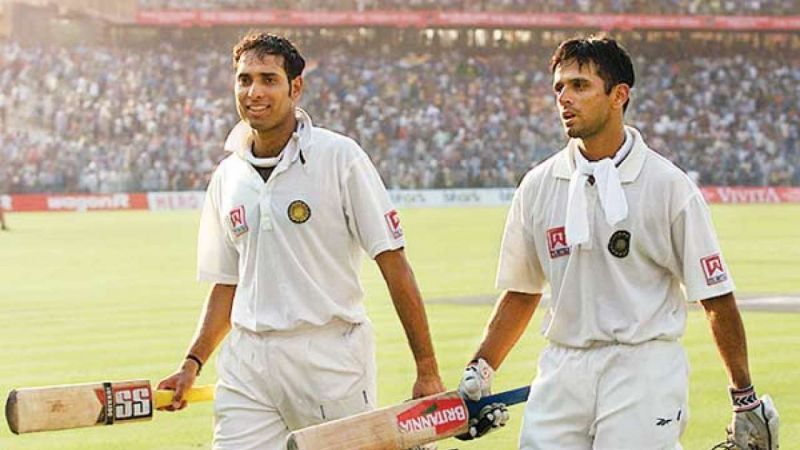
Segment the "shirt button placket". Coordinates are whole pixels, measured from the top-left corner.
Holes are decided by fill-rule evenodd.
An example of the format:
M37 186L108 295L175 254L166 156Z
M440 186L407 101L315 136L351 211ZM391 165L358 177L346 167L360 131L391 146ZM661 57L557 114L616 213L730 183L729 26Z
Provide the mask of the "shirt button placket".
M263 231L272 231L273 227L270 204L271 204L271 191L266 183L262 189L262 193L260 202L261 216L260 215L261 229Z
M581 248L587 250L592 250L594 238L597 231L595 226L596 220L596 216L598 212L598 194L596 186L589 185L586 192L587 196L587 222L589 233L589 238L587 242L581 244Z

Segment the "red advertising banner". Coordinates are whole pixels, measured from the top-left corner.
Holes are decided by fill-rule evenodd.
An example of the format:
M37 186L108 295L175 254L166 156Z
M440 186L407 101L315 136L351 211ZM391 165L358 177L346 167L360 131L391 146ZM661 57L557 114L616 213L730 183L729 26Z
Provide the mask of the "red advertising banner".
M202 190L179 192L120 193L112 194L34 194L0 195L0 208L6 211L18 212L27 211L83 211L106 210L143 210L158 211L181 210L196 210L202 207L205 194ZM408 190L390 190L390 195L395 205L401 208L428 207L444 208L458 206L505 206L509 204L514 191L513 187L492 189ZM700 188L708 203L740 204L749 203L800 203L800 187L738 187L709 186Z
M102 210L137 210L148 209L148 203L146 194L140 193L118 193L114 194L23 194L6 196L8 201L3 201L5 208L10 211L79 211Z
M201 191L183 191L179 192L149 192L146 194L149 208L152 211L185 210L201 209L204 202L205 192Z
M135 19L135 24L150 26L171 26L262 25L303 27L308 26L343 27L366 26L402 28L451 27L524 28L587 28L603 30L722 30L741 31L800 30L800 16L740 16L599 14L485 12L433 11L296 11L274 10L225 10L217 11L195 10L139 10Z
M727 187L720 186L716 187L703 187L701 190L707 202L712 203L800 203L800 187Z

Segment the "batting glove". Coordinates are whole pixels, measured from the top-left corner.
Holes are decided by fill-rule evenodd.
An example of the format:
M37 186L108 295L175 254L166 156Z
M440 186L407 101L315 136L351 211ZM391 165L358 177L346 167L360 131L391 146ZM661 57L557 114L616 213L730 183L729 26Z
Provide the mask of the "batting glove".
M459 391L462 396L476 402L481 398L490 394L490 387L494 374L494 370L482 357L469 363L465 369L459 387Z
M466 441L479 438L491 431L505 426L509 418L508 410L506 405L502 403L494 403L484 406L476 418L471 418L469 428L467 432L456 436L457 439Z
M756 397L755 389L751 386L743 389L730 388L730 392L734 410L732 422L728 429L728 440L743 450L779 450L778 438L779 415L770 397L766 395L761 398Z

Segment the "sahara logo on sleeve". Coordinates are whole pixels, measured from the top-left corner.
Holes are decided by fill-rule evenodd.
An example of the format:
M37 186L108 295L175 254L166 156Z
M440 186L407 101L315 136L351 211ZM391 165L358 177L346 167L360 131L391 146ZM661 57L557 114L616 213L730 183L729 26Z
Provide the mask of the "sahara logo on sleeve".
M720 255L717 253L712 255L701 258L701 263L704 273L707 285L711 286L725 281L729 278L725 269Z
M570 249L566 240L565 227L552 228L547 230L547 244L551 259L571 254L570 253Z
M246 219L246 214L244 206L240 205L230 211L229 215L231 226L232 231L234 235L238 238L249 230Z
M396 210L392 210L384 215L388 228L394 238L398 239L403 236L403 231L401 226L400 221L399 215Z

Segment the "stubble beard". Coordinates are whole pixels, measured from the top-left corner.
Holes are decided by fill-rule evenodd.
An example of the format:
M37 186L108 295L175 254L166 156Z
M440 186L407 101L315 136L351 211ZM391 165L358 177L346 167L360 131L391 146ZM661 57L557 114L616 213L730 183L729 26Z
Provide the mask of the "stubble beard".
M598 134L605 129L607 122L608 124L609 117L607 116L587 126L579 128L571 128L565 127L565 130L568 137L575 139L585 139L590 138Z

